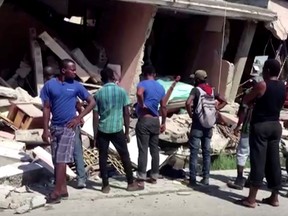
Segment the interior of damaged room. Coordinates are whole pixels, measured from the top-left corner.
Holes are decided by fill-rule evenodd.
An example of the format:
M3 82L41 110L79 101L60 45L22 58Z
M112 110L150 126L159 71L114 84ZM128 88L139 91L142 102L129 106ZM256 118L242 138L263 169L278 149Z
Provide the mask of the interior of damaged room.
M99 1L87 5L74 1L68 5L51 6L44 1L27 1L5 0L0 9L0 48L2 52L0 57L0 183L7 181L13 184L31 183L31 178L23 175L21 182L9 177L24 173L23 169L18 169L20 162L28 170L34 171L44 167L47 172L43 175L37 175L33 182L44 182L48 184L53 173L53 165L48 144L43 142L41 137L43 129L42 104L38 95L46 79L44 73L50 66L59 74L59 62L63 59L72 59L76 62L78 81L93 94L101 88L100 70L107 66L112 68L119 83L131 96L131 140L127 147L135 170L137 169L138 153L135 132L136 120L133 109L136 99L136 86L140 78L142 65L152 64L156 68L158 82L163 85L167 93L176 76L181 76L181 80L176 85L167 102L168 115L166 131L160 135L159 148L161 148L160 160L161 176L176 179L184 179L188 170L189 150L188 139L192 121L185 109L185 103L194 85L189 75L199 69L205 70L208 75L208 81L229 103L220 113L217 124L213 129L214 134L211 143L212 164L221 157L229 157L233 161L239 137L230 131L238 120L236 116L241 96L249 84L253 73L260 76L264 61L269 58L277 58L282 64L280 79L287 80L287 44L273 36L262 22L255 23L245 20L238 20L225 17L216 17L184 13L166 9L157 9L153 6L114 1L104 3ZM81 130L85 164L92 180L99 179L98 151L89 147L93 141L92 112L85 117ZM115 149L111 144L109 154L110 176L117 175L125 173ZM75 167L72 163L66 173L72 179L76 176ZM242 68L242 73L236 86L234 80L234 73ZM283 130L283 149L288 131ZM229 169L236 168L236 163L232 166L220 167ZM283 109L283 118L288 115ZM242 41L248 38L249 42ZM199 173L201 169L199 161Z

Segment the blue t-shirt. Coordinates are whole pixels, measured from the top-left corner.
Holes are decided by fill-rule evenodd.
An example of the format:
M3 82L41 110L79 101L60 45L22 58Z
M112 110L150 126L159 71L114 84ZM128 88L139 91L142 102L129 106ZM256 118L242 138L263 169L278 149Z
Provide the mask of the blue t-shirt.
M161 84L154 80L143 80L145 81L142 81L138 84L137 88L144 88L144 103L145 105L150 111L153 116L159 116L158 108L159 106L160 101L162 100L165 95L165 90L163 86ZM136 110L138 117L139 115L139 107L137 104Z
M78 82L73 80L61 83L57 78L53 78L45 83L45 84L41 91L40 96L43 104L49 100L51 107L52 119L51 124L57 126L64 126L71 120L76 116L76 110L77 96L82 100L87 100L90 95L86 89Z

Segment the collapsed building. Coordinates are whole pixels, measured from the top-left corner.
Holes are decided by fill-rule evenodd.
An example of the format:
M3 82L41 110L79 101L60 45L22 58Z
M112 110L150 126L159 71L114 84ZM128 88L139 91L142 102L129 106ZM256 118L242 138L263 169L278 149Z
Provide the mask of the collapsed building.
M30 159L24 164L33 170L38 169L31 161L40 158L39 164L53 172L53 167L49 153L39 146L46 147L41 139L42 109L39 93L44 83L43 71L45 67L52 66L57 69L61 59L72 58L77 64L78 79L92 94L101 88L100 70L107 65L113 69L120 84L130 95L133 102L135 102L136 85L139 81L142 65L151 64L155 66L159 80L167 90L176 74L182 77L170 97L168 107L167 131L160 136L163 145L172 143L174 153L160 152L161 167L177 154L187 160L187 150L176 150L181 146L187 144L191 120L183 110L187 98L193 86L190 84L189 75L199 68L207 71L209 83L229 101L229 106L221 114L226 124L215 127L212 143L212 154L219 154L225 150L234 151L238 138L230 134L229 127L237 122L236 114L237 108L235 104L245 82L250 79L251 70L254 66L256 56L261 56L279 59L283 65L282 78L287 79L287 47L286 42L288 29L287 22L287 2L275 0L256 1L250 0L235 1L197 0L117 0L111 1L40 0L28 1L6 0L0 2L0 45L3 55L0 55L0 113L1 125L0 132L1 146L0 156L9 157L19 160L25 155ZM88 114L82 129L85 148L84 152L86 167L98 170L97 152L88 148L93 137L92 114ZM134 131L135 119L131 120L131 144L129 150L133 164L137 168L138 153ZM114 150L111 146L109 162L119 173L124 173ZM0 175L0 179L6 179L11 175L20 174L23 170ZM75 176L74 170L68 170L68 176ZM10 169L5 165L2 170ZM27 150L32 149L31 155Z

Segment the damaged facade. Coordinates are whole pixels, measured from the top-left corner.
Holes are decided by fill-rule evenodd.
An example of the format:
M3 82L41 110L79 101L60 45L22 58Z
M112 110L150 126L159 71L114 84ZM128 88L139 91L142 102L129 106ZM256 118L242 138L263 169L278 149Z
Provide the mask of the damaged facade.
M41 147L46 147L41 138L42 129L42 105L38 96L44 82L43 71L46 66L52 66L57 69L61 59L69 58L76 61L79 81L93 94L101 87L100 70L107 65L113 69L119 82L130 94L132 101L135 101L136 85L139 81L142 65L151 63L155 66L159 80L168 86L175 75L181 75L182 79L177 85L168 102L168 111L171 117L167 121L167 131L160 136L160 140L175 144L176 148L187 143L191 120L186 113L180 114L191 89L189 77L196 69L203 69L207 71L210 84L233 105L241 88L238 87L249 78L255 56L263 54L275 58L274 47L278 48L282 43L282 48L286 51L286 44L281 42L287 39L288 28L283 23L286 17L288 5L284 2L275 0L271 1L235 0L226 1L174 0L155 0L89 1L81 2L73 0L63 1L44 0L24 2L6 0L0 8L0 48L5 55L0 55L0 118L1 122L0 135L0 148L5 148L4 142L12 142L15 149L0 152L9 152L0 156L9 157L20 160L23 155L28 159L23 164L33 171L45 167L53 174L53 166L50 154ZM237 137L231 135L226 126L230 126L237 122L235 115L237 106L221 114L226 124L215 127L212 148L214 155L228 149L233 151L238 141ZM85 123L82 130L85 145L84 156L87 169L98 170L97 152L88 149L93 136L92 113L85 117ZM137 168L137 151L136 138L133 132L135 125L131 121L131 144L129 150L134 167ZM123 170L114 149L110 148L109 163L121 174ZM160 166L164 165L174 154L160 153ZM21 173L17 166L12 169L10 164L2 169L16 170L8 174L14 175ZM67 172L67 176L75 177L73 166ZM283 51L279 52L279 58L283 62ZM40 158L35 164L31 162ZM9 178L7 175L0 178ZM25 150L29 147L31 152Z

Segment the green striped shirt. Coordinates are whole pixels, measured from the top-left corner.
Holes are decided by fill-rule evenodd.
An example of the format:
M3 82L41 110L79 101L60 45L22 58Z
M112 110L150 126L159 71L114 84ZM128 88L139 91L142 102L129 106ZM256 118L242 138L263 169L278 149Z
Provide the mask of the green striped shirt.
M97 111L100 117L99 121L98 130L104 133L113 133L120 132L123 128L123 108L130 104L129 98L125 90L114 83L107 83L97 92L95 93L94 97L96 101L96 105L94 110Z

